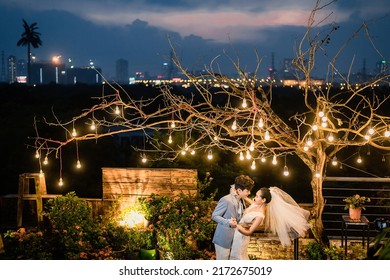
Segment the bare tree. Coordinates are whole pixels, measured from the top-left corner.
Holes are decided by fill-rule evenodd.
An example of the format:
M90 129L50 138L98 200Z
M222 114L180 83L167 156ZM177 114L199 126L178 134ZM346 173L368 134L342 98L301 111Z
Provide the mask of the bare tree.
M310 170L313 195L313 209L312 213L313 233L318 240L322 240L323 227L322 214L325 203L322 190L323 179L327 164L332 160L336 160L338 152L347 147L369 145L379 149L390 150L389 141L390 132L389 122L390 116L381 114L381 108L389 102L389 96L376 96L374 89L378 83L387 81L388 75L381 75L369 82L356 86L349 83L349 79L339 74L344 80L345 85L333 87L333 73L337 72L336 63L337 56L341 54L341 49L329 63L328 83L320 85L312 79L312 71L316 64L317 55L323 52L332 34L338 28L332 25L326 32L312 33L316 25L315 16L324 6L317 0L310 15L306 33L298 44L294 64L299 71L298 79L304 110L288 116L276 112L273 106L273 81L258 81L257 74L259 67L250 78L245 74L236 60L231 60L241 79L231 79L214 70L216 63L207 68L208 74L201 77L192 76L179 62L179 58L175 57L176 66L187 75L189 84L193 89L191 94L175 94L169 85L162 87L160 95L148 98L136 98L134 94L128 94L116 85L108 85L114 90L114 94L107 95L103 94L95 105L68 121L46 122L50 125L58 127L66 131L64 139L53 139L37 136L35 140L35 147L38 154L49 154L53 152L60 156L62 147L72 142L85 141L111 135L143 130L151 145L135 148L145 156L154 153L154 160L165 159L175 160L180 154L205 152L211 158L214 150L224 150L250 160L253 169L258 161L268 158L274 161L289 155L296 155ZM178 133L184 134L183 142L176 145L170 144L171 136ZM80 133L75 128L86 123L93 126L93 131ZM368 31L364 23L356 32ZM148 131L155 131L158 137L152 137ZM258 56L258 67L262 64Z

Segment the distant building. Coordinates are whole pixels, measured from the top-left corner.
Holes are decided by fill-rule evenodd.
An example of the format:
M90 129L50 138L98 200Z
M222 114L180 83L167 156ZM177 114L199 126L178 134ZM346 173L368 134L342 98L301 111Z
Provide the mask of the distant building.
M69 84L76 84L80 83L85 84L100 84L102 83L102 79L99 73L101 73L101 69L100 68L90 67L85 67L79 68L73 67L75 68L70 68L66 70L66 83Z
M127 60L123 59L118 59L116 62L116 82L122 84L128 84L129 82L129 65Z
M376 73L379 74L387 74L389 69L388 61L384 60L383 60L376 62Z
M31 64L31 75L30 79L32 84L50 84L48 83L62 84L66 81L65 77L66 72L65 69L65 65L61 63L56 64L52 63L38 62L36 62Z
M15 56L12 55L8 57L7 62L7 71L8 81L9 83L13 83L17 82L17 60Z
M7 81L7 77L5 67L5 55L3 50L1 53L1 64L0 79L0 83L3 83Z

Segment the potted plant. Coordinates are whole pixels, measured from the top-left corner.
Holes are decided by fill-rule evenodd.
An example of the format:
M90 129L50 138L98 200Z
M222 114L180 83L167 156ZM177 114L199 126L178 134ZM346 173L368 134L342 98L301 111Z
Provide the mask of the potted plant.
M361 209L365 210L364 204L371 201L370 198L363 196L358 195L360 194L355 194L344 199L342 200L346 203L344 208L345 210L349 209L349 214L351 219L354 220L360 220L361 214Z

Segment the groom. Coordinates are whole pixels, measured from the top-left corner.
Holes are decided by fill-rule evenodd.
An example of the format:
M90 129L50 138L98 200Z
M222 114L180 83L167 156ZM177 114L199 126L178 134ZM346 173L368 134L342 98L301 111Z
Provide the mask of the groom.
M228 260L229 258L234 235L235 228L243 213L245 206L243 200L247 199L250 192L254 185L254 181L247 175L240 175L235 178L235 182L231 189L230 193L219 200L217 205L212 214L212 219L218 223L212 241L215 245L216 257L217 260Z

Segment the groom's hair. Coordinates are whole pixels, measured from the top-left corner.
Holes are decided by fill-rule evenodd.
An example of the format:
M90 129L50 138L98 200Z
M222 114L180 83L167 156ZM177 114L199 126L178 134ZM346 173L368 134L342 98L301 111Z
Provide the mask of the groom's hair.
M246 189L250 191L253 187L254 186L254 182L249 176L245 175L240 175L235 178L235 188L238 189L244 190Z
M269 203L271 201L272 197L270 191L270 189L265 187L263 187L260 189L262 198L266 199L265 203Z

